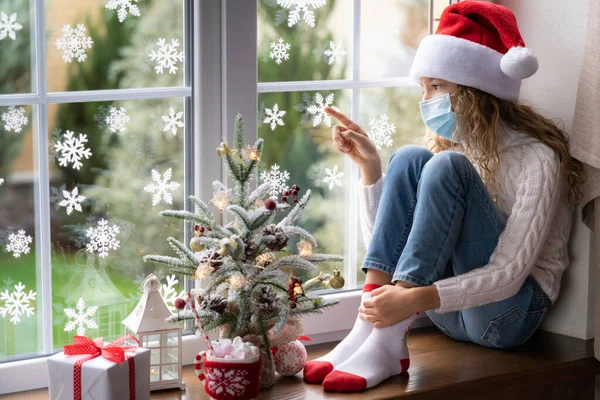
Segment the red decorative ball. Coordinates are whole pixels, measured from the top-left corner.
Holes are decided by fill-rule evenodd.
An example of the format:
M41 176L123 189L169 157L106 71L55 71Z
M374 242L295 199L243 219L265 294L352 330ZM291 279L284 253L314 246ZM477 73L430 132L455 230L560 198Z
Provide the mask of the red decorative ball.
M186 305L186 301L182 298L176 298L174 302L174 305L176 309L180 310L184 309Z
M273 200L269 198L264 202L265 208L271 211L273 211L276 207L276 202Z
M283 202L287 202L287 196L282 196L282 200Z

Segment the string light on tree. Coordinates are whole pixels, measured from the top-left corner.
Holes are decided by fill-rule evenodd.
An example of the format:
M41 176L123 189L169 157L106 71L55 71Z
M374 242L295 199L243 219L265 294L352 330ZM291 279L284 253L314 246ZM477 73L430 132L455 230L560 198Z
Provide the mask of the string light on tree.
M195 279L203 280L210 276L211 273L216 269L207 263L205 263L199 265L196 270L194 276Z
M312 254L312 244L305 239L303 238L298 242L297 246L299 251L300 256L307 256Z
M256 161L260 161L260 160L256 146L247 145L244 149L242 155L243 153L243 157L247 159Z
M231 285L235 288L241 288L245 286L248 282L246 278L244 276L240 275L233 275L228 280Z

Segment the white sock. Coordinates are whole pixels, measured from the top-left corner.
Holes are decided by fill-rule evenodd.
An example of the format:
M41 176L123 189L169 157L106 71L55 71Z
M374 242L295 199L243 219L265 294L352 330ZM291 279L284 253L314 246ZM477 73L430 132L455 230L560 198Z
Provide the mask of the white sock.
M371 334L358 350L349 358L338 366L325 378L323 385L326 390L345 391L357 391L372 387L390 377L406 371L409 365L409 354L406 339L410 326L416 318L417 313L407 319L395 325L384 328L374 328Z
M362 320L358 316L350 333L331 351L325 355L314 360L309 361L306 365L304 371L304 379L312 383L320 383L331 370L348 359L367 339L373 330L372 324ZM362 293L361 304L367 299L371 297L371 291Z

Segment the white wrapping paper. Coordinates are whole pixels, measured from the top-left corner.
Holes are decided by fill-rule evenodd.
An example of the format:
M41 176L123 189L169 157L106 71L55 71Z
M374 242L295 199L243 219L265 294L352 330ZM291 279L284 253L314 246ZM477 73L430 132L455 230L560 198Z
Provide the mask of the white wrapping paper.
M129 362L117 363L108 360L101 355L82 364L81 377L82 400L129 400ZM81 355L67 356L62 352L47 359L49 383L49 400L74 400L74 362L89 355ZM136 400L148 400L150 396L150 349L138 348L134 356L135 364L135 386Z

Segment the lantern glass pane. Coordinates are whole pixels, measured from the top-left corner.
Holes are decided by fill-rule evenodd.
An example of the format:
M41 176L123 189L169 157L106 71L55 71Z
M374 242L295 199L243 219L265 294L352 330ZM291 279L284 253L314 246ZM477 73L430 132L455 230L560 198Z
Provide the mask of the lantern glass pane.
M145 338L144 343L144 347L160 347L160 334L156 334L154 335L147 335Z
M162 364L169 363L178 363L178 359L179 351L178 347L170 347L168 348L163 348L162 351Z
M163 365L162 368L162 381L166 381L178 379L179 377L178 365L174 364L172 365Z
M179 338L179 333L177 332L168 332L167 334L163 335L163 342L162 347L167 347L178 346Z
M161 364L160 355L160 349L152 349L151 352L151 364Z
M158 382L160 379L160 366L152 366L151 369L150 378L150 382Z

